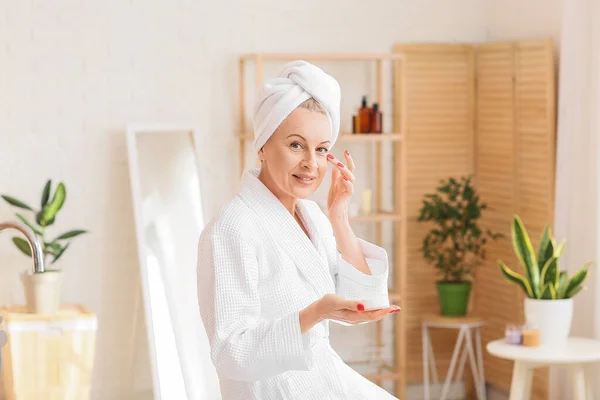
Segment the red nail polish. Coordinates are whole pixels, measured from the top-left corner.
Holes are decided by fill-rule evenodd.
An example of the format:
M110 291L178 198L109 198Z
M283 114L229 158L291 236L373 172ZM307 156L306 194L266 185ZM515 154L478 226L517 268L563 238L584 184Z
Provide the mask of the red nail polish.
M349 154L348 150L345 150L345 154L348 155L349 155Z
M342 168L345 166L341 163L339 161L337 165L341 168Z
M364 305L362 304L358 304L357 307L358 310L360 311L364 311Z
M329 159L333 159L335 157L331 154L327 154L327 158Z
M342 178L347 181L350 180L345 176Z

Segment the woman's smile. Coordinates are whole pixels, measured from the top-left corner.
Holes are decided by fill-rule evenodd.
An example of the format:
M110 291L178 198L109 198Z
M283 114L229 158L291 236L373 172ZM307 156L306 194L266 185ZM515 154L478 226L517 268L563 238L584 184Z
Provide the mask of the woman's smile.
M315 176L304 174L293 174L294 179L298 182L303 185L311 185L315 182L316 178Z

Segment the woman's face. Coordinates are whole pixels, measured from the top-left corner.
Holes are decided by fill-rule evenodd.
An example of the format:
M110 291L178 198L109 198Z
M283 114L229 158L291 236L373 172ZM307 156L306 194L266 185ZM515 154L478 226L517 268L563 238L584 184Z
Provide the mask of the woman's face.
M267 173L269 179L277 188L280 193L274 193L279 197L286 195L296 198L306 199L317 190L327 172L327 155L331 146L331 130L328 115L302 108L296 108L282 123L261 149L260 156L263 161L262 172Z

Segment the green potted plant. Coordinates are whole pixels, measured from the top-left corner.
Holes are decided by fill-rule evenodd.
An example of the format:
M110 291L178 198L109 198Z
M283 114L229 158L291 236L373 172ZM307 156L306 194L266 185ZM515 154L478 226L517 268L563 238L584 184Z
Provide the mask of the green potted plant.
M485 248L488 239L495 239L501 235L482 229L478 224L482 212L487 206L480 199L471 183L471 176L457 178L451 177L441 181L435 192L425 195L419 215L418 221L434 224L432 228L425 237L421 249L425 259L437 269L441 279L436 282L436 286L442 315L449 316L461 316L466 314L468 302L472 286L469 278L473 277L475 269L485 260L486 253Z
M511 231L513 249L524 271L524 275L516 272L507 267L503 261L498 260L498 266L506 279L517 284L525 293L524 309L526 324L539 329L542 345L560 345L565 343L570 333L573 310L573 297L585 289L583 284L588 275L588 269L592 262L587 262L576 272L569 277L567 271L560 271L559 260L565 248L565 239L558 246L548 225L542 232L537 252L533 247L528 232L519 216L515 215L512 222Z
M55 263L61 258L71 243L72 239L88 231L79 229L67 231L50 239L48 229L55 223L58 212L62 209L66 199L66 189L64 183L59 183L56 189L52 195L52 183L49 179L43 189L39 208L35 209L27 204L11 196L5 194L0 196L10 205L32 214L30 219L19 212L15 213L16 217L33 231L39 238L42 245L45 268L45 273L35 273L27 272L22 275L27 305L30 312L45 313L53 313L57 311L60 305L60 297L61 279L60 269L55 267ZM16 236L12 240L16 248L31 259L32 255L28 242L20 237Z

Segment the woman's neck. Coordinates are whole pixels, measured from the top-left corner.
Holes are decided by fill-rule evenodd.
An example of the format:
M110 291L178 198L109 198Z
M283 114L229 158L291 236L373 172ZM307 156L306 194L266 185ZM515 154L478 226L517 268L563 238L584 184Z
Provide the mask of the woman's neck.
M258 178L278 199L291 214L295 217L295 211L297 203L297 199L293 197L288 195L279 188L268 172L261 168Z

